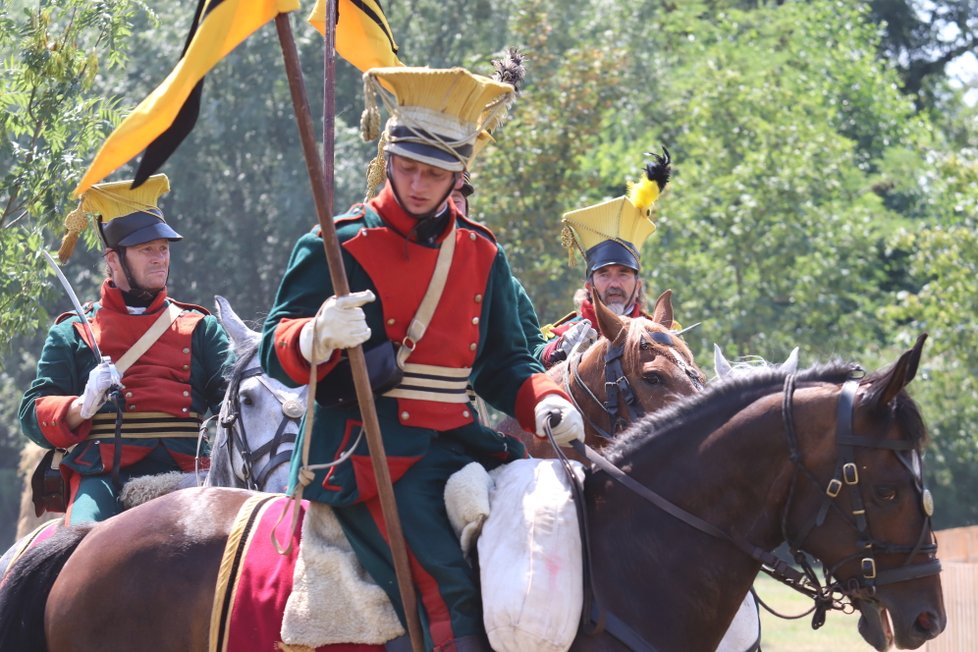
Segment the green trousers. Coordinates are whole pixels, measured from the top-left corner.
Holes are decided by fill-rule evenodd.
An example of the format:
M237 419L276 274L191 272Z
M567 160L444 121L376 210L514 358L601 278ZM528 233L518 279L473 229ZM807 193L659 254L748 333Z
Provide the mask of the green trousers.
M437 440L425 457L409 469L393 486L411 567L411 572L418 598L418 608L427 650L452 649L455 640L469 636L484 636L480 592L477 573L465 559L446 512L444 494L446 482L452 474L474 460L461 446ZM358 558L377 584L385 589L403 624L404 613L379 501L375 499L334 510Z
M118 491L113 482L112 473L81 477L78 491L69 509L69 524L73 525L81 523L104 520L121 512L123 508L118 498ZM166 449L161 445L156 447L150 455L131 466L121 469L119 474L122 485L131 478L181 470Z

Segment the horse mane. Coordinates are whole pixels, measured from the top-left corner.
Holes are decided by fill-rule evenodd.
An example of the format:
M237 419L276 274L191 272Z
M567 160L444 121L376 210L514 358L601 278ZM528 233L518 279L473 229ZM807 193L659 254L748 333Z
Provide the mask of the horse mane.
M728 377L709 383L703 391L680 399L676 402L644 417L623 433L604 451L605 456L614 463L620 462L641 446L648 438L670 436L674 433L682 433L690 438L696 433L705 434L719 427L747 404L773 392L782 390L785 379L790 372L777 368L759 370L752 374ZM828 363L815 365L796 374L797 386L819 383L843 383L858 367L853 364L836 360Z

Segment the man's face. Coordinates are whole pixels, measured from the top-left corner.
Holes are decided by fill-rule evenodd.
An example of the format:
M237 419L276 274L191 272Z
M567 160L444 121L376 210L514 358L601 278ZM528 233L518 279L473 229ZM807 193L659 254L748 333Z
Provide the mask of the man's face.
M132 246L126 248L126 261L133 279L141 288L149 290L160 290L165 286L168 275L170 259L170 242L165 239L159 239ZM112 273L112 279L116 286L125 291L131 290L124 272L119 261L119 253L113 250L107 253L106 258Z
M634 270L622 265L608 265L592 272L591 282L593 289L597 294L601 301L617 314L624 315L634 302L639 282L637 274Z
M391 155L391 181L397 191L397 195L407 211L416 215L426 215L434 212L441 207L440 203L447 197L449 190L455 183L455 174L449 171L399 156Z

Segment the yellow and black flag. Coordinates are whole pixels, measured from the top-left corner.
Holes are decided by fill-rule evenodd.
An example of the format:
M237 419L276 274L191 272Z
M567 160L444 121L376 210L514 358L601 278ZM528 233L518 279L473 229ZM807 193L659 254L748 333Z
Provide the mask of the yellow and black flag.
M168 77L116 128L103 145L73 193L76 197L145 150L133 183L135 188L156 172L193 128L198 113L203 79L207 72L247 37L278 14L296 10L299 6L298 0L200 0L181 60Z
M397 58L398 48L382 7L378 0L337 0L337 10L335 40L335 49L338 54L361 71L365 72L372 68L401 66L405 65ZM326 17L326 0L317 0L308 20L320 33L325 35Z

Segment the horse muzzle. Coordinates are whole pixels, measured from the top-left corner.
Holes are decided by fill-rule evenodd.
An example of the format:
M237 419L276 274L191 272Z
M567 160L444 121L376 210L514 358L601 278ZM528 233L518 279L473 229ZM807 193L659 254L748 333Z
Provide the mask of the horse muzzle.
M880 652L890 649L895 644L898 649L915 649L939 635L946 627L946 615L941 604L934 608L922 608L918 605L890 608L875 600L858 600L856 604L861 614L858 624L858 631L867 643Z

